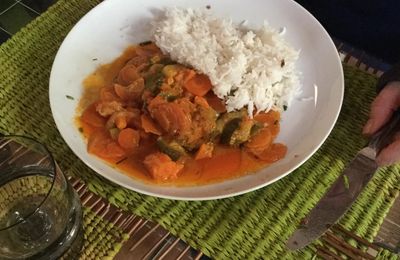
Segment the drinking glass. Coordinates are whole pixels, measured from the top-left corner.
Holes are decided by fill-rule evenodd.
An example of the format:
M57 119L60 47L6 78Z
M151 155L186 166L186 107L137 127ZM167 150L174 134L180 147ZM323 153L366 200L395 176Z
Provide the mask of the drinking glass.
M45 146L31 138L20 136L2 136L0 140L0 259L56 259L65 256L71 252L79 252L83 241L82 222L82 211L79 198L55 162L52 156Z

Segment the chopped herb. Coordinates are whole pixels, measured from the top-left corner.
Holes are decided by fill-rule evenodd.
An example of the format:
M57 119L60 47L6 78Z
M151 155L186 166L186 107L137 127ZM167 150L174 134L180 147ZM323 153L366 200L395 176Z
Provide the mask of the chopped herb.
M161 71L156 73L151 75L145 78L145 88L150 91L154 94L157 94L159 91L162 84L164 80L164 76Z
M280 122L277 120L276 120L274 121L274 125L276 125Z
M165 65L169 65L176 64L176 62L167 57L163 57L159 62L161 64Z
M206 5L207 10L208 9L211 9L211 6L210 5Z
M347 175L343 175L344 184L346 189L349 190L350 186L348 176Z
M168 97L166 98L168 102L172 102L178 98L178 96L174 96L168 95L170 96L166 96Z
M72 100L74 100L74 97L70 96L71 95L66 95L66 98Z
M83 132L83 128L81 127L78 128L79 132L83 133L81 132Z
M288 109L287 105L283 105L284 112L285 111Z
M139 46L144 46L148 45L152 43L152 41L145 41L140 43L139 42Z
M93 58L92 61L97 61L98 59L97 58Z
M116 162L117 165L121 163L127 159L127 157L125 157L120 160Z
M280 66L283 67L285 66L285 60L283 59L282 58Z

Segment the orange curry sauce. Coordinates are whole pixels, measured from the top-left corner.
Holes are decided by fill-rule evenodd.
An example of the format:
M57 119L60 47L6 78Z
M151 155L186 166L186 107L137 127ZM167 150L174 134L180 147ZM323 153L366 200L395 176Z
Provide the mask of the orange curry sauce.
M142 55L150 55L136 50L141 46L131 46L125 50L123 54L111 63L100 66L96 71L84 80L84 93L80 101L77 111L77 124L89 145L94 136L108 139L106 146L103 142L103 147L108 147L104 152L88 147L88 151L104 160L125 174L148 183L152 183L183 186L206 184L239 177L256 171L284 157L287 149L285 145L272 143L279 132L279 123L280 113L273 111L256 115L253 119L263 124L264 128L257 134L251 137L255 143L268 143L268 148L257 156L243 145L237 146L222 145L215 141L211 158L195 159L195 150L188 153L182 162L184 166L178 173L178 178L163 180L153 178L143 162L148 155L159 151L156 141L159 135L151 133L145 133L141 127L138 117L131 127L137 130L141 138L136 147L125 149L118 144L118 136L109 131L107 124L108 118L99 115L97 106L102 96L111 94L103 91L105 86L113 86L118 79L120 72L132 58ZM215 103L215 97L210 90L205 99L211 103ZM108 156L108 153L114 153L115 156ZM217 110L221 108L211 106ZM267 137L264 132L268 132Z

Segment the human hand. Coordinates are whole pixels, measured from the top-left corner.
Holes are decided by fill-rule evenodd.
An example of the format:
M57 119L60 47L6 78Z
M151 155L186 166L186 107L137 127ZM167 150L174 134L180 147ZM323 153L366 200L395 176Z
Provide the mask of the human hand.
M392 115L396 110L400 108L400 81L396 81L390 83L384 88L382 90L371 104L371 109L369 119L363 129L363 134L369 136L373 134L379 130L384 124L388 122ZM394 138L394 140L387 146L381 150L376 159L379 166L390 165L400 161L400 131Z

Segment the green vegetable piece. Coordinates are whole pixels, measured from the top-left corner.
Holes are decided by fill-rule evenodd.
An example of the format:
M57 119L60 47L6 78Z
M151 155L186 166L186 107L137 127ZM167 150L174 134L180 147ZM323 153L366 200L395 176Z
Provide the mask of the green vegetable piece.
M254 136L256 134L263 128L263 124L259 122L255 122L250 131L250 136Z
M171 102L177 99L178 98L180 97L177 95L175 95L171 93L166 92L162 92L158 95L160 96L167 100L169 102Z
M236 111L222 114L218 119L216 123L216 130L218 134L222 133L223 130L226 124L233 119L238 118L242 119L246 114L246 111L244 110L239 110L241 111Z
M177 161L180 157L186 154L186 150L180 145L176 142L174 141L168 142L160 137L157 141L157 144L161 152L162 152L168 155L173 161Z
M226 144L230 144L233 133L238 129L242 120L241 118L235 118L226 123L225 125L220 138L221 143Z
M255 126L255 121L246 119L241 121L239 126L238 129L235 130L232 135L229 144L234 146L239 145L247 141L251 136L251 129L252 131L254 124Z

